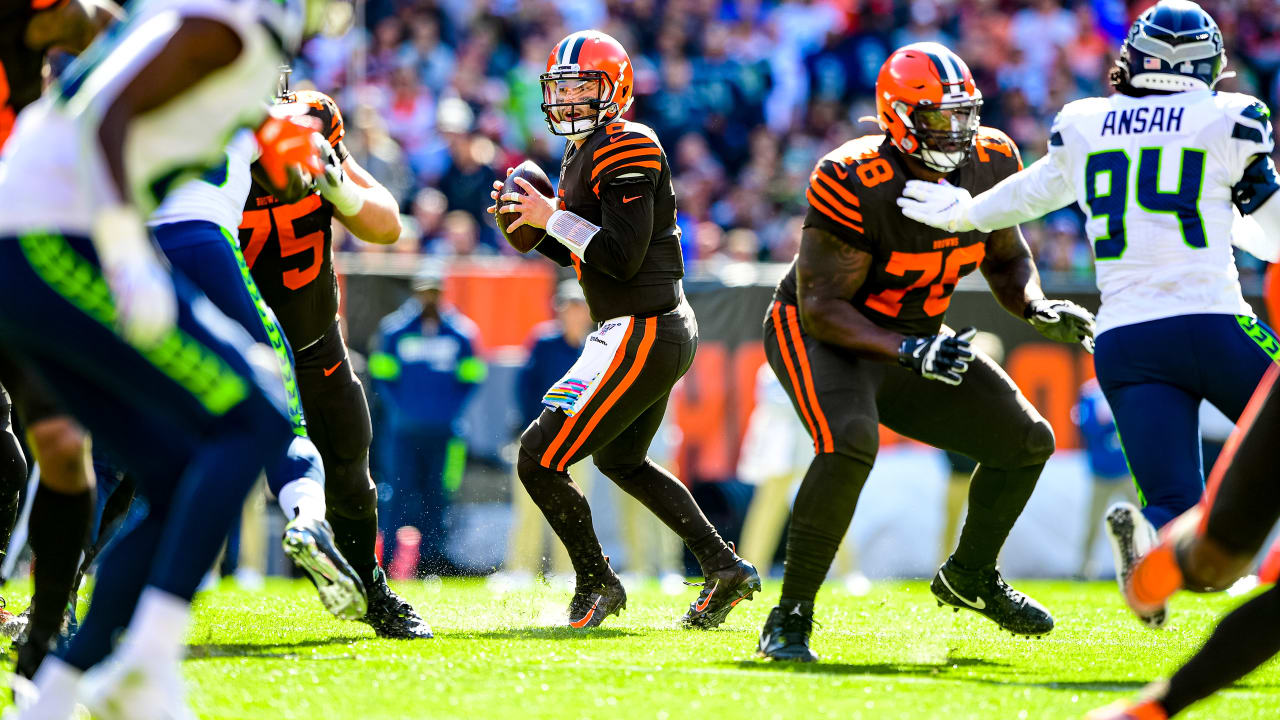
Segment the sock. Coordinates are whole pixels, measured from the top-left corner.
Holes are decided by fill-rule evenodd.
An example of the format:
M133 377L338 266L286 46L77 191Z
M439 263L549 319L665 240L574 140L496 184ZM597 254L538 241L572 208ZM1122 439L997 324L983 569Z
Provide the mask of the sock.
M704 575L729 566L738 560L736 556L705 516L684 484L673 475L647 458L640 466L624 474L604 471L620 488L639 501L683 540L698 561Z
M612 574L593 527L590 506L580 489L566 473L553 471L543 467L522 447L520 451L517 467L522 484L566 548L579 582Z
M301 477L285 484L278 492L278 502L286 517L291 521L301 517L305 519L323 519L326 514L325 489L321 484L309 477Z
M968 511L958 544L952 559L963 568L973 570L995 567L998 555L1014 524L1027 503L1043 468L1043 463L1033 466L1011 470L1001 470L979 465L974 474L970 486Z
M334 531L335 544L367 588L375 583L375 577L378 567L376 548L378 537L378 517L375 506L366 517L352 518L338 514L330 507L327 517Z
M82 671L53 656L48 656L40 666L33 679L38 695L34 704L28 710L33 717L74 717L79 682L83 676Z
M1155 547L1136 564L1129 579L1126 590L1131 600L1145 608L1155 609L1164 605L1168 598L1183 587L1184 579L1176 557L1173 545L1168 542L1163 542Z
M1171 677L1163 694L1157 700L1170 716L1245 676L1280 651L1280 587L1273 587L1243 604L1223 618L1203 647Z
M849 527L862 488L871 470L871 465L848 456L832 453L823 453L814 458L802 482L794 503L787 543L783 583L781 595L792 603L812 603L827 574L840 544Z
M25 457L17 438L10 429L6 428L0 435L0 558L4 557L17 521L20 493L27 483L28 468ZM8 425L8 418L4 417L4 424Z
M81 552L89 533L94 504L93 493L90 489L71 495L60 493L40 484L33 499L29 521L29 538L32 549L37 558L33 568L34 591L31 606L31 637L41 642L58 635L64 614L77 583Z
M142 591L122 644L120 653L133 653L136 657L149 661L156 660L176 663L181 660L190 613L190 603L184 599L149 585Z

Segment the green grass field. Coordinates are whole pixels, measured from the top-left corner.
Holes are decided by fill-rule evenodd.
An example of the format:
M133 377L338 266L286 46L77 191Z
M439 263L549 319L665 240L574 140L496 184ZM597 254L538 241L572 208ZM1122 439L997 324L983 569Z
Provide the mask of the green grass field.
M674 623L694 594L666 596L655 585L629 588L629 611L590 632L555 627L569 594L546 587L496 596L477 580L401 586L432 623L438 638L427 642L379 641L366 626L336 621L322 612L308 584L274 580L262 593L223 589L200 596L185 667L193 708L204 719L388 720L405 718L529 719L855 718L1079 718L1086 710L1132 694L1150 680L1166 674L1197 647L1218 616L1239 601L1225 597L1179 596L1169 629L1146 631L1124 611L1112 583L1018 582L1055 612L1059 626L1043 640L1014 639L977 615L937 608L924 582L881 583L863 598L832 589L821 595L814 645L824 662L806 667L769 664L753 658L755 636L779 588L740 606L720 631L683 631ZM1187 714L1187 718L1280 718L1280 666L1274 663Z

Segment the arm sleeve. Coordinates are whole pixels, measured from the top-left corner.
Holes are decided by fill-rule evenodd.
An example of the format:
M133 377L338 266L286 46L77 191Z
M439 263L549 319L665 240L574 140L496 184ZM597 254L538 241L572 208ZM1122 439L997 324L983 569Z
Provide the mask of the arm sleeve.
M653 218L656 193L655 186L645 178L635 182L618 181L603 186L600 191L602 215L602 226L591 239L583 254L586 263L617 279L627 281L637 273L647 252L653 229Z
M985 232L1009 227L1038 218L1067 205L1075 200L1075 194L1062 165L1051 152L1024 170L1007 177L995 186L975 197L969 210L968 217L975 227Z

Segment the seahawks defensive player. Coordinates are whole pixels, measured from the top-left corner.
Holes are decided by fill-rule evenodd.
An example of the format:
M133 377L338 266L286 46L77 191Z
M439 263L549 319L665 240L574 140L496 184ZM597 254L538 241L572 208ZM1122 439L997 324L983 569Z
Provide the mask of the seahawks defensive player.
M260 120L280 62L300 46L304 16L300 0L153 0L131 6L133 14L73 63L52 92L22 113L0 169L0 344L45 376L65 406L115 458L136 474L151 511L103 558L93 606L70 647L44 662L35 679L40 696L22 717L68 718L78 696L99 719L186 716L179 665L191 598L265 462L282 452L293 436L270 349L261 347L180 277L170 274L157 256L142 221L177 182L219 159L231 130ZM112 652L112 644L128 624L123 640Z
M1164 0L1143 13L1132 26L1112 74L1113 96L1079 100L1064 107L1053 123L1047 156L977 197L946 184L909 182L898 202L906 216L951 231L1002 228L1033 219L1075 201L1086 212L1102 303L1097 319L1096 371L1117 425L1126 456L1146 505L1141 514L1129 504L1114 506L1106 515L1121 583L1137 557L1150 547L1154 531L1198 502L1204 487L1198 430L1198 405L1205 398L1236 421L1267 369L1280 355L1280 344L1242 297L1232 250L1233 242L1269 261L1280 259L1280 201L1272 198L1279 186L1270 156L1275 144L1267 106L1251 96L1214 90L1226 63L1221 33L1213 19L1193 1ZM1151 624L1163 623L1162 609L1146 617Z

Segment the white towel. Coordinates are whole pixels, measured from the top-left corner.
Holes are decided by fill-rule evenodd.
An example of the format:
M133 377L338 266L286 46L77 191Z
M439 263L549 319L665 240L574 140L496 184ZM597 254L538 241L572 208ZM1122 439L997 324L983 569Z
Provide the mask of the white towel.
M569 370L543 397L543 405L553 410L563 410L567 416L571 417L584 408L596 391L617 353L625 351L624 340L634 319L628 315L606 321L599 329L588 336L582 354Z

